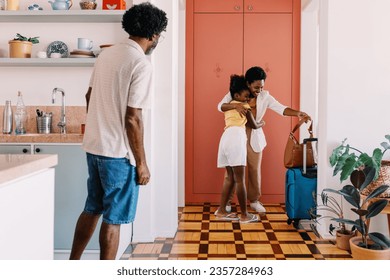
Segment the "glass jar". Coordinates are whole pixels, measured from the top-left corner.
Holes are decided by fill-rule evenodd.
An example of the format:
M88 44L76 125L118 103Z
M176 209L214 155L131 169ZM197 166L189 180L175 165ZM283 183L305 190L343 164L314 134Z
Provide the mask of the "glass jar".
M6 10L6 0L0 0L0 10Z

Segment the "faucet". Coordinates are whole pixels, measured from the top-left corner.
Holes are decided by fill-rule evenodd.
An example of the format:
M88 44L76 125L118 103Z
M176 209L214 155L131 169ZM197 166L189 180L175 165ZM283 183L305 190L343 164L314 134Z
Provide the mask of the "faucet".
M62 134L66 134L66 125L65 106L65 93L63 89L59 88L54 88L52 92L52 104L56 103L55 102L55 100L56 92L60 92L62 93L62 97L61 116L60 121L57 125L59 128L60 126L60 133Z

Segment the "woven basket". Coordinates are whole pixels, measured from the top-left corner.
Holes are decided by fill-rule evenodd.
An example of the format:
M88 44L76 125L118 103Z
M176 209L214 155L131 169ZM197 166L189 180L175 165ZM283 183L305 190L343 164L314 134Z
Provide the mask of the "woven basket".
M362 195L366 196L370 194L374 190L382 185L390 185L390 161L381 161L381 164L380 171L378 179L374 181L370 184L362 191ZM388 188L385 192L381 194L378 198L390 198L390 188Z

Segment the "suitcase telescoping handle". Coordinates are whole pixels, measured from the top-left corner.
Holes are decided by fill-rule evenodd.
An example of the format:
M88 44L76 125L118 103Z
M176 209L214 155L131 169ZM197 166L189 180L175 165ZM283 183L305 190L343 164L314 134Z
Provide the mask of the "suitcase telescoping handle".
M307 153L306 155L307 147L307 142L315 142L317 141L318 143L318 138L306 138L304 139L303 140L303 174L306 174L306 164L307 158L306 160Z

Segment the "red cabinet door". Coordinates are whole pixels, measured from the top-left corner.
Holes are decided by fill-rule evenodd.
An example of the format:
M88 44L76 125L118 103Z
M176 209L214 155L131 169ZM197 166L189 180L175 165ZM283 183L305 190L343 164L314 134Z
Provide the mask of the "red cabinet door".
M193 166L192 170L186 170L186 185L192 185L191 191L186 192L186 201L198 202L203 201L219 201L223 180L224 169L217 169L217 157L219 141L224 129L224 115L217 110L217 104L229 90L230 75L235 73L242 74L243 30L243 14L194 14L193 75L192 116L193 120L192 127L187 127L186 137L193 139L193 146L186 150L186 166L189 158Z
M244 70L256 65L261 67L267 72L267 78L265 84L265 89L280 102L287 106L292 107L292 14L246 14L244 18ZM261 200L265 202L284 202L284 188L285 174L286 170L283 165L284 149L291 127L291 118L281 116L270 110L267 110L265 117L266 124L264 130L267 142L267 146L263 152L262 167L262 196Z
M243 9L244 13L260 13L258 12L267 13L291 13L293 9L293 0L244 0Z
M217 13L221 12L226 13L242 13L243 9L243 0L194 0L193 5L194 3L194 12L210 12ZM187 1L187 6L189 3L189 1Z
M230 74L243 74L250 66L262 66L268 74L265 88L282 103L293 108L298 108L299 88L299 48L300 4L299 0L245 0L245 3L262 4L264 12L248 13L220 12L234 1L228 0L187 0L186 74L185 171L185 202L219 202L222 187L224 170L216 168L219 140L223 132L224 124L224 115L217 111L217 104L228 91ZM269 110L265 118L267 124L264 128L268 144L264 152L262 168L262 202L283 202L285 170L283 166L283 156L285 144L292 125L292 118L280 116ZM194 13L195 7L202 13ZM289 7L293 2L293 13ZM207 12L214 9L219 12Z

